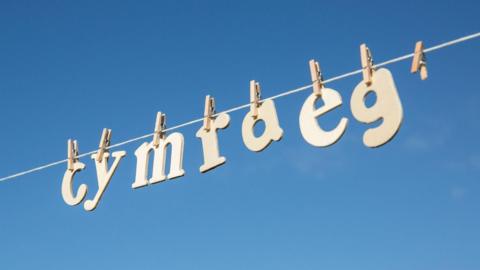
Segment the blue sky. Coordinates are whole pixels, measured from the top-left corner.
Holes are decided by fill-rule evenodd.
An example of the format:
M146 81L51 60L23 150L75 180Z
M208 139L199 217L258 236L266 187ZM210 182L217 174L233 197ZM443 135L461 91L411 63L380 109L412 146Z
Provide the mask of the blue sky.
M362 145L362 134L369 127L354 120L349 108L351 91L361 79L359 75L327 85L343 94L344 105L320 120L326 128L333 127L341 115L350 119L346 133L338 143L326 149L312 147L302 139L298 125L299 111L310 90L276 100L276 108L285 137L260 153L251 152L242 144L241 123L246 110L232 113L230 128L219 132L220 150L228 158L225 165L202 175L197 170L202 163L201 142L194 135L200 124L178 130L185 136L184 177L136 190L130 189L135 173L134 151L142 142L132 143L120 149L128 151L97 209L92 213L64 204L60 191L62 177L66 166L62 165L0 184L0 269L340 269L410 269L479 269L480 231L480 157L478 117L480 113L480 89L478 85L479 39L427 54L430 76L426 82L409 73L410 60L388 66L394 76L404 110L404 121L399 133L389 144L377 149L369 149ZM309 83L308 59L314 58L319 61L326 79L359 68L359 45L365 41L371 48L375 62L379 62L412 52L416 40L424 40L426 47L480 31L477 1L397 1L389 3L385 1L234 1L5 1L0 2L0 122L2 126L0 168L2 176L64 158L67 138L78 138L81 152L95 150L103 127L113 129L113 143L152 132L156 111L166 112L169 126L202 116L205 94L214 95L219 111L246 103L249 98L249 79L261 82L263 96L270 96ZM94 165L90 159L81 159L88 166L74 181L91 185L87 198L92 198L96 183Z

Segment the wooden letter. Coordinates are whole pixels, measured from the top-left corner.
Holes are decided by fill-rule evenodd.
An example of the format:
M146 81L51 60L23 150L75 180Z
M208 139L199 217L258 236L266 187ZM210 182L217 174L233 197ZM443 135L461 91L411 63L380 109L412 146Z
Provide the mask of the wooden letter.
M217 129L223 129L228 127L230 120L229 114L222 113L215 118L210 120L210 126L207 131L203 126L197 131L196 136L201 139L202 143L204 160L204 164L200 166L200 172L204 173L221 165L226 162L226 158L220 155L218 143Z
M401 125L403 117L403 111L402 106L392 75L389 70L383 68L373 72L372 83L368 86L362 81L355 88L351 97L351 108L353 116L359 121L367 124L382 119L382 123L377 127L369 129L364 133L363 140L364 144L369 147L379 147L391 140L398 131ZM372 91L376 93L376 101L374 105L367 108L364 101L367 94Z
M283 130L280 128L278 120L274 103L272 100L264 100L258 107L258 116L253 118L253 113L251 109L244 118L242 125L242 135L244 143L249 150L257 152L261 151L267 147L272 141L278 141L282 138L283 134ZM254 135L254 127L256 123L261 120L265 122L265 129L263 133L259 138Z
M132 188L137 188L163 181L167 179L171 179L185 175L182 163L183 165L184 139L182 133L173 133L164 138L159 139L159 147L154 147L153 142L148 143L146 142L141 145L135 152L137 158L136 177L134 183L132 184ZM170 170L167 176L165 174L166 152L169 143L171 146L171 155ZM147 180L147 176L149 169L148 163L151 150L154 154L152 177Z
M80 185L75 196L73 193L73 178L77 172L82 170L85 168L85 164L80 162L74 162L73 165L73 170L67 169L64 175L62 183L62 196L65 202L69 205L74 206L79 204L85 197L88 189L87 185L83 184Z
M342 98L338 92L329 88L322 88L321 92L321 96L313 92L306 100L302 107L299 119L300 128L302 135L307 142L314 146L321 147L325 147L333 144L338 141L345 132L348 121L348 119L344 117L340 120L339 124L331 131L324 131L319 125L316 118L342 105ZM315 109L315 103L320 97L324 103L322 107Z
M98 190L93 199L85 201L84 205L84 209L88 211L92 211L96 208L110 181L114 173L118 167L120 160L126 155L126 151L118 151L111 154L115 159L110 169L108 169L108 161L110 154L107 152L103 153L103 157L99 162L97 159L97 153L91 155L91 159L95 160L96 170L97 174Z

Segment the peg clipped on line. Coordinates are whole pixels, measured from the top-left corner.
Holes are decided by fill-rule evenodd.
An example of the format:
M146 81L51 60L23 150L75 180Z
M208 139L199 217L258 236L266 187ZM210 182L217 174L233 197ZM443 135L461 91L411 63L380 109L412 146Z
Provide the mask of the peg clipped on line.
M373 60L370 49L365 45L367 44L361 44L360 48L361 58L362 69L363 79L364 83L368 86L370 86L372 82L373 70Z
M312 59L309 62L311 77L313 88L314 93L318 96L321 96L321 92L323 87L323 76L318 62Z
M205 99L205 106L204 113L203 126L204 130L209 131L211 126L211 122L212 118L215 113L215 102L214 98L209 95L207 95Z
M411 68L411 73L415 73L420 72L421 81L422 80L426 80L428 76L428 73L426 63L426 55L425 57L423 42L421 41L417 41L415 47L414 55Z
M67 166L68 170L73 171L74 169L74 163L78 161L78 157L77 159L78 153L79 153L77 140L75 140L69 139L67 143L68 153L67 152L68 161Z
M104 128L102 134L101 139L99 145L99 149L97 153L97 161L100 162L103 160L104 153L107 152L107 148L110 144L111 140L111 136L112 130L110 129Z
M157 112L156 120L155 124L155 128L153 138L153 145L156 149L159 145L160 139L163 138L164 134L164 130L166 129L166 116L165 114L161 112Z
M259 117L258 116L258 107L260 106L261 88L259 83L254 80L251 80L250 83L250 109L252 113L252 117L255 118Z

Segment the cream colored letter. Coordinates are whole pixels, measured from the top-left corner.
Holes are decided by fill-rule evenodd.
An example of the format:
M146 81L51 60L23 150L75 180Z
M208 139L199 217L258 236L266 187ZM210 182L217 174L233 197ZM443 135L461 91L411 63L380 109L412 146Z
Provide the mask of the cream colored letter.
M244 118L242 125L242 135L244 143L249 150L257 152L261 151L267 147L272 141L278 141L282 138L283 134L283 130L280 128L279 123L277 116L274 102L271 100L265 100L259 105L258 110L258 117L254 118L251 111L248 112ZM260 137L256 137L254 133L254 127L256 123L261 120L265 122L265 129L263 133Z
M313 93L307 98L301 109L299 120L300 128L302 135L307 142L314 146L321 147L325 147L333 144L339 140L345 131L348 123L348 119L344 117L340 120L339 124L331 131L324 131L319 125L316 118L342 105L342 99L339 93L333 89L323 88L321 90L322 95L320 96ZM321 107L315 110L315 103L320 97L325 104Z
M167 179L171 179L185 175L183 168L184 139L182 133L172 133L165 138L161 138L159 142L159 146L155 148L153 142L147 143L143 143L135 152L137 159L136 176L135 181L132 185L132 188L137 188L163 181ZM166 150L169 143L171 146L171 158L169 175L165 176ZM148 163L151 150L154 154L152 177L147 180L147 176L149 169Z
M80 185L76 195L73 194L73 178L77 172L82 170L85 168L85 164L80 162L75 162L74 165L73 170L71 171L67 169L64 175L62 183L62 196L65 202L69 205L73 206L78 204L85 198L88 189L87 185L83 184Z
M353 116L359 121L367 124L382 119L382 123L377 127L369 129L364 133L363 140L364 144L369 147L379 147L391 140L398 131L401 125L403 117L403 111L402 106L392 75L389 70L383 68L373 72L371 85L367 86L363 81L358 84L354 90L351 99L351 108ZM376 101L374 105L367 108L364 101L367 94L372 91L376 93Z
M110 169L108 169L108 164L109 154L108 152L104 153L101 161L96 161L97 153L91 155L91 159L95 161L97 176L98 190L95 196L92 200L86 200L84 204L84 209L88 211L94 210L97 206L101 198L109 184L112 177L118 167L120 160L126 155L126 151L118 151L111 154L115 159Z
M217 129L223 129L228 127L230 120L229 114L221 113L216 118L209 120L211 121L210 128L207 132L203 126L196 132L196 137L200 138L202 142L204 160L204 164L200 166L200 172L204 173L221 165L226 162L226 158L220 155L218 143Z

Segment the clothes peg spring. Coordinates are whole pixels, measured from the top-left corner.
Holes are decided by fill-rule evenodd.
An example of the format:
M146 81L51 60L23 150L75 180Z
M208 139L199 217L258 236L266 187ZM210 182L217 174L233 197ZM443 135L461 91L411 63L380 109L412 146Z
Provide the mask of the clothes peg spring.
M74 169L74 163L78 161L78 159L77 157L79 152L78 149L78 145L77 140L75 140L69 139L67 143L68 147L68 155L67 153L68 158L68 162L67 166L68 170L73 171Z
M99 149L97 153L97 161L100 162L103 160L103 156L106 151L107 151L107 147L110 145L111 139L111 129L104 128L102 134L101 139L99 145Z
M215 102L214 98L209 95L207 95L205 99L205 103L204 116L203 126L204 130L209 131L211 126L211 120L213 116L214 113L215 115Z
M422 81L423 80L427 79L428 75L428 73L426 63L426 55L425 57L423 42L421 41L417 41L415 47L414 55L411 68L411 73L415 73L419 71L420 71L420 75Z
M253 118L257 118L258 116L258 108L260 104L260 100L261 92L260 84L254 80L251 80L250 83L250 110L251 108Z
M318 96L321 96L321 91L323 87L323 78L320 67L318 62L312 59L309 62L311 77L311 81L312 79L314 93Z
M363 79L364 83L368 86L372 83L373 69L373 59L370 50L366 45L367 44L361 44L360 48L361 58L362 67Z
M163 138L164 134L164 131L166 127L166 116L165 114L161 112L157 112L155 128L153 140L153 145L156 149L159 145L160 139Z

